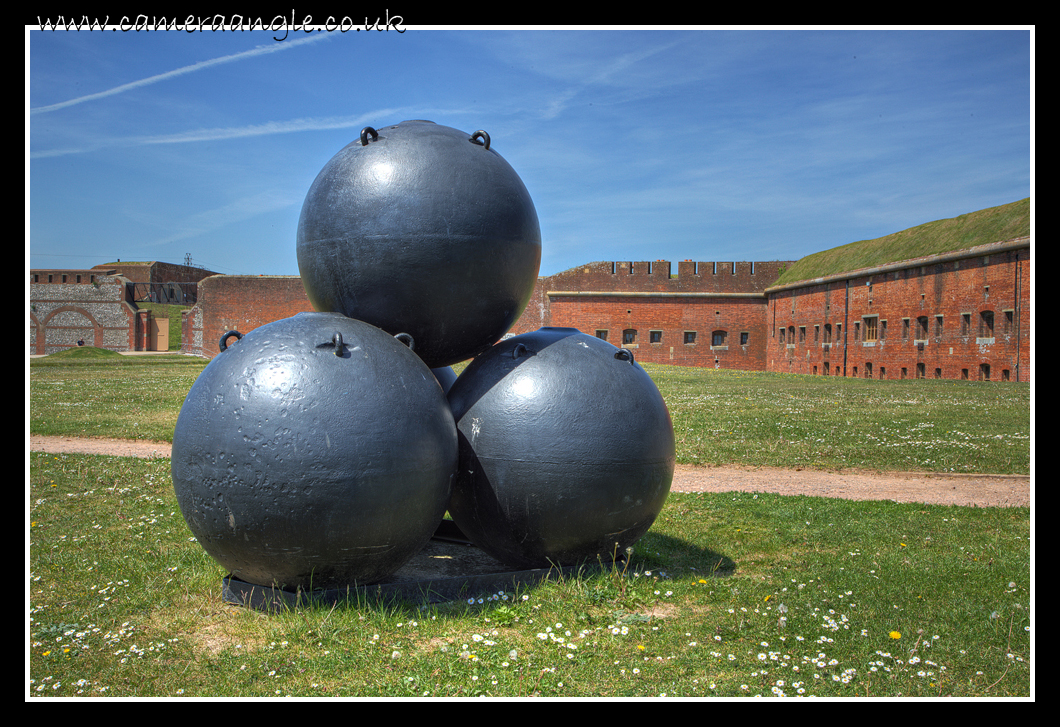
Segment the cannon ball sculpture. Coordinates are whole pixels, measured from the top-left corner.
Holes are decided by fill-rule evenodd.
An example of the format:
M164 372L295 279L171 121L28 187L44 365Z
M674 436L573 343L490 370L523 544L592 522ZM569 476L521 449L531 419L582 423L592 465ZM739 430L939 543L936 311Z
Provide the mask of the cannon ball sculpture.
M174 432L171 468L178 502L189 527L205 551L240 580L254 584L292 588L331 588L376 582L394 573L425 545L443 517L457 460L457 434L443 391L431 371L404 342L371 325L333 313L302 313L255 329L233 342L234 331L222 340L222 351L204 369L187 395Z
M459 465L449 505L450 516L469 539L495 558L512 567L533 568L574 564L583 560L620 555L650 528L669 494L675 463L675 443L670 416L656 385L628 351L571 328L545 328L502 341L468 365L447 394L459 431Z
M524 311L537 279L541 254L540 224L530 196L516 172L490 145L489 135L481 131L471 134L427 121L407 121L383 128L363 130L360 138L339 151L319 172L304 201L297 227L297 261L306 293L316 311L335 311L394 333L407 332L416 340L416 352L432 368L444 367L480 354L501 338Z

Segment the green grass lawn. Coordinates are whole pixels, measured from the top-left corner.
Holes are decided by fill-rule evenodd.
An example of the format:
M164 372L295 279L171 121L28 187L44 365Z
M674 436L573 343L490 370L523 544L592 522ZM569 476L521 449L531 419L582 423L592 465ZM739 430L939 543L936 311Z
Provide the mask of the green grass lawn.
M168 460L30 453L28 467L29 696L151 696L310 697L319 696L776 697L1031 697L1031 521L1029 508L974 508L737 493L672 493L653 528L637 543L627 567L444 604L359 603L267 615L222 603L222 570L193 539L176 504ZM648 366L671 409L681 462L817 467L1023 472L1029 471L1029 386L1022 384L934 381L889 382ZM118 357L80 352L30 362L30 429L35 433L170 440L181 402L206 361L182 356Z
M29 692L30 696L433 697L468 696L628 697L777 696L862 697L997 697L1030 695L1031 589L1029 509L973 508L744 494L672 494L654 527L637 544L628 567L445 604L355 604L265 615L220 601L222 571L193 540L176 505L166 460L32 453L29 465Z
M928 471L1030 474L1030 385L948 380L867 380L863 379L686 368L646 364L646 368L659 387L671 413L680 463L719 465L737 463L748 465L826 469L863 468L893 471Z
M146 356L126 356L85 346L30 361L30 430L32 434L94 437L110 437L170 442L182 402L207 361L201 358L170 354Z
M830 469L859 468L898 471L937 471L1030 474L1030 388L1028 384L942 380L887 381L678 367L647 364L646 368L661 391L672 416L679 463L709 465L744 465ZM33 434L96 436L171 441L181 403L207 361L177 354L146 357L102 356L83 359L57 354L30 362L30 427Z

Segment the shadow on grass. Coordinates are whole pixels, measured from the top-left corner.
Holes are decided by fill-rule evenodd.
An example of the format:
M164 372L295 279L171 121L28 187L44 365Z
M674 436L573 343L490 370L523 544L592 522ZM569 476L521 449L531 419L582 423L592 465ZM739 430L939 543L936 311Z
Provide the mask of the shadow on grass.
M650 531L635 546L633 560L642 568L650 570L690 570L701 576L707 575L721 577L734 575L738 564L731 557L707 547L696 546L682 539Z
M492 608L504 606L504 601L490 602L503 593L530 593L550 582L591 583L597 578L612 579L617 576L624 578L649 571L672 576L679 572L687 572L698 578L733 576L738 566L733 559L708 547L700 547L672 536L649 532L634 547L632 555L628 559L584 564L561 569L548 569L548 575L525 581L515 580L499 588L471 588L457 598L449 597L438 599L428 597L433 584L425 583L418 585L424 591L418 595L412 591L377 593L371 588L349 590L345 593L331 592L287 592L241 583L242 591L226 578L225 589L234 589L225 595L225 600L234 605L243 600L242 605L253 610L272 612L331 611L337 608L397 613L421 612L428 609L451 610L454 606L462 610L485 606ZM509 596L512 604L517 598Z

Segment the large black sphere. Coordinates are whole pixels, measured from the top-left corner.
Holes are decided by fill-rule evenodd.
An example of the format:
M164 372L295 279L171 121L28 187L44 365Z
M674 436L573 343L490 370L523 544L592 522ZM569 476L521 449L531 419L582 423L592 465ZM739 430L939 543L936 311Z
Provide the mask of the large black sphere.
M571 328L545 328L502 341L468 365L447 394L459 432L460 461L448 509L454 521L470 539L489 554L512 567L532 568L572 564L589 559L612 557L633 544L649 529L662 508L671 486L675 462L675 444L670 416L656 385L628 352Z
M443 517L457 460L456 427L440 385L428 367L405 344L379 329L334 313L304 313L254 329L216 356L195 381L182 406L173 437L172 475L179 506L192 532L206 551L237 578L250 583L295 588L327 588L375 582L395 572L426 544Z
M370 129L335 155L316 177L304 201L297 229L297 253L300 275L310 301L317 311L334 311L367 322L394 334L405 331L415 337L417 354L432 368L443 367L476 356L501 338L524 311L535 284L540 265L541 247L539 221L530 196L516 172L489 144L488 136L478 132L474 135L427 121L407 121L375 131Z

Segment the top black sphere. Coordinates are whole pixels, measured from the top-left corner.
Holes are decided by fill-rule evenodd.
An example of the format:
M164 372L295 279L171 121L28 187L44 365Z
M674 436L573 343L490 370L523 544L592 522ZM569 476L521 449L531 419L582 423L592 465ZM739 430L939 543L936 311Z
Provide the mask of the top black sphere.
M541 246L539 221L529 193L511 166L489 146L489 136L483 132L468 133L426 121L407 121L377 130L368 128L327 163L311 186L303 205L297 231L297 254L300 273L308 298L317 311L337 312L369 323L395 335L404 331L415 339L415 351L433 369L474 357L502 338L522 313L534 288L540 265Z

